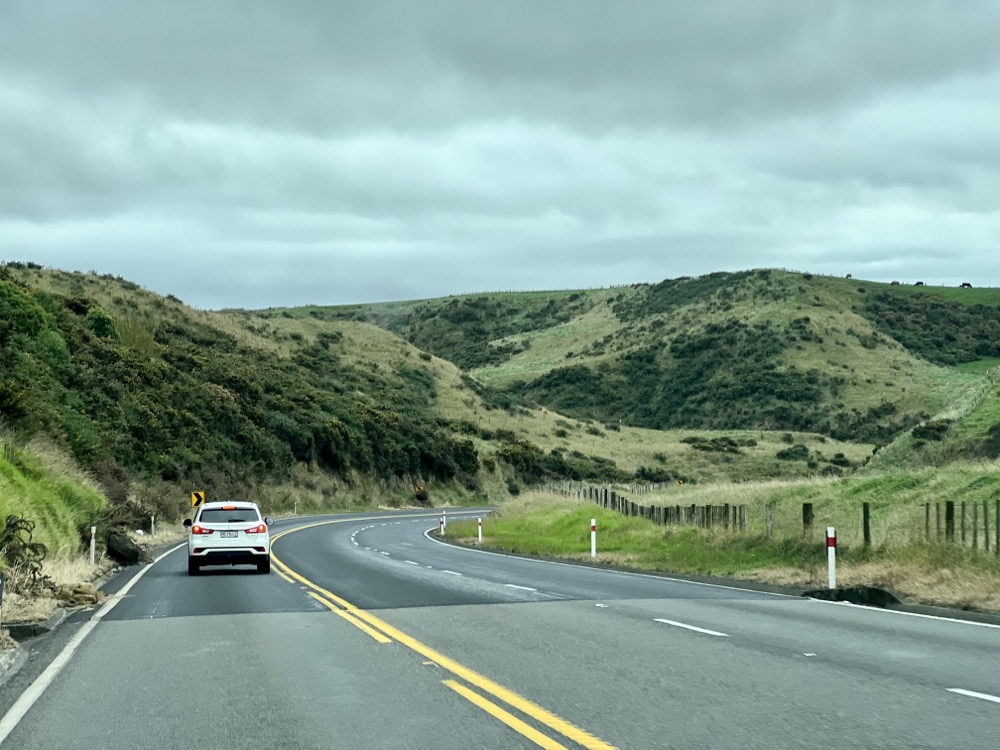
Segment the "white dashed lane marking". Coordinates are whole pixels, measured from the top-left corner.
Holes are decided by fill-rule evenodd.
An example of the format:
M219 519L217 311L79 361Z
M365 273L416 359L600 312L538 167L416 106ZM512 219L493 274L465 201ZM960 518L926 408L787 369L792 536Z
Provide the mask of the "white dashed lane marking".
M1000 704L1000 697L988 694L956 688L948 689L948 692L964 696L978 699L994 703Z
M729 635L727 634L698 627L675 621L664 619L657 619L654 621L661 623L688 630L700 633L717 637L729 637Z

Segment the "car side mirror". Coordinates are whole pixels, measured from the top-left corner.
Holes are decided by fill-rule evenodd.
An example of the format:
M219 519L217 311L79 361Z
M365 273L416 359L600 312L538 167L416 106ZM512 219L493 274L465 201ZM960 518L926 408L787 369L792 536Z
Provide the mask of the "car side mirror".
M190 519L185 519L183 522L183 526L186 528L190 528L192 525L192 520Z
M271 517L265 517L264 522L267 526L271 526L275 523L275 519Z

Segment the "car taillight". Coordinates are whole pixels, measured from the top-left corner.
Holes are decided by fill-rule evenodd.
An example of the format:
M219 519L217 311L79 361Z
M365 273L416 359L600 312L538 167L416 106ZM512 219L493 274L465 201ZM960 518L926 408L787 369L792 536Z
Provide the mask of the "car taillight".
M247 534L267 533L267 526L262 523L256 527L245 530Z
M209 535L215 532L214 530L205 528L199 525L193 525L191 529L192 534L201 535Z

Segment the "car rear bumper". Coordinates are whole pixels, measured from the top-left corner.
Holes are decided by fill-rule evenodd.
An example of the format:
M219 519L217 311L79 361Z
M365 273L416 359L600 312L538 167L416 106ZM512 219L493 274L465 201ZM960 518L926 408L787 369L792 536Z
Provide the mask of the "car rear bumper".
M195 549L190 552L189 556L192 560L196 560L200 565L221 565L256 564L261 562L269 557L269 551L263 547L258 548L240 549Z

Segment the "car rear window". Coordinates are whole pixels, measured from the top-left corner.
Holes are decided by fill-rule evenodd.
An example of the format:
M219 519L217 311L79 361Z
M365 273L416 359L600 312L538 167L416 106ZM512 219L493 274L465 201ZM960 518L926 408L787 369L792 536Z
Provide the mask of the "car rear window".
M227 523L260 522L260 516L256 508L238 508L229 510L225 509L203 509L199 520L203 523Z

